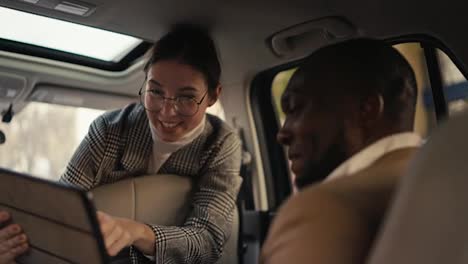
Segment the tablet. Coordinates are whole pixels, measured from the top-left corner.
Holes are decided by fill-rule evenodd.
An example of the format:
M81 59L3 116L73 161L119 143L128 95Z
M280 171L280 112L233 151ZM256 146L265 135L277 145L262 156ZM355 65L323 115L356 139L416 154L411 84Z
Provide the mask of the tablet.
M76 263L107 263L108 259L96 216L96 211L92 199L91 194L73 187L65 186L58 183L7 170L0 168L0 210L7 210L12 216L12 221L21 225L28 237L30 245L29 252L17 259L17 263L51 264Z

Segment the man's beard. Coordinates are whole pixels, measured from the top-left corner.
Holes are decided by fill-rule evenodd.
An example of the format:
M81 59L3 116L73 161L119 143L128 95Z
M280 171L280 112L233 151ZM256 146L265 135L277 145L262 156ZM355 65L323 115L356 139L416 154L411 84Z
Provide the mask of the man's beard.
M326 152L318 162L311 161L307 161L304 171L301 175L297 175L295 179L295 183L296 187L300 190L312 184L319 182L323 180L335 169L342 163L349 158L347 154L345 141L344 137L344 133L343 129L341 134L337 137L340 139L335 141L336 143L330 146Z

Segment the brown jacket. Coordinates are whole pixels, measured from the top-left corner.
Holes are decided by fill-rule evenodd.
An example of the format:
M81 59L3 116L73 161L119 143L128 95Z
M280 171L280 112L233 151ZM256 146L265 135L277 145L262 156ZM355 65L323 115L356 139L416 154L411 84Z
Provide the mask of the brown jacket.
M357 173L331 181L309 187L289 199L281 208L271 227L266 241L262 250L261 263L271 264L298 263L338 264L364 263L375 234L382 220L387 207L401 175L405 173L411 158L417 148L405 148L388 153L371 165Z

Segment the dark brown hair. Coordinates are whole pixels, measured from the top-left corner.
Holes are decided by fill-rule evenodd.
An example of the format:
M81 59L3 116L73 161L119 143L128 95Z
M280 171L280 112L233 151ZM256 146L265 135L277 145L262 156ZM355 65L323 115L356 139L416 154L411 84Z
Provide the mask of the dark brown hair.
M214 42L206 30L193 25L184 24L174 26L172 30L165 35L158 41L155 44L151 51L151 55L144 68L145 72L148 73L149 68L154 64L161 60L176 60L181 63L189 65L202 73L207 84L210 95L214 92L220 81L221 69Z

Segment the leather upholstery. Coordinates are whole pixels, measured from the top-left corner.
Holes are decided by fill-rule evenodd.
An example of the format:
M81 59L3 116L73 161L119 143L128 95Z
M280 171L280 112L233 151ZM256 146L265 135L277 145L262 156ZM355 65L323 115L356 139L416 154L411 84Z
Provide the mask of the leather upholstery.
M128 218L151 224L174 226L182 226L190 210L191 196L193 189L193 184L190 178L177 175L165 174L157 174L127 179L111 184L98 187L92 191L95 204L98 210L101 210L112 215ZM238 263L237 258L238 222L238 213L236 209L233 221L233 228L231 232L231 236L226 243L222 257L217 263L227 264L234 263Z

